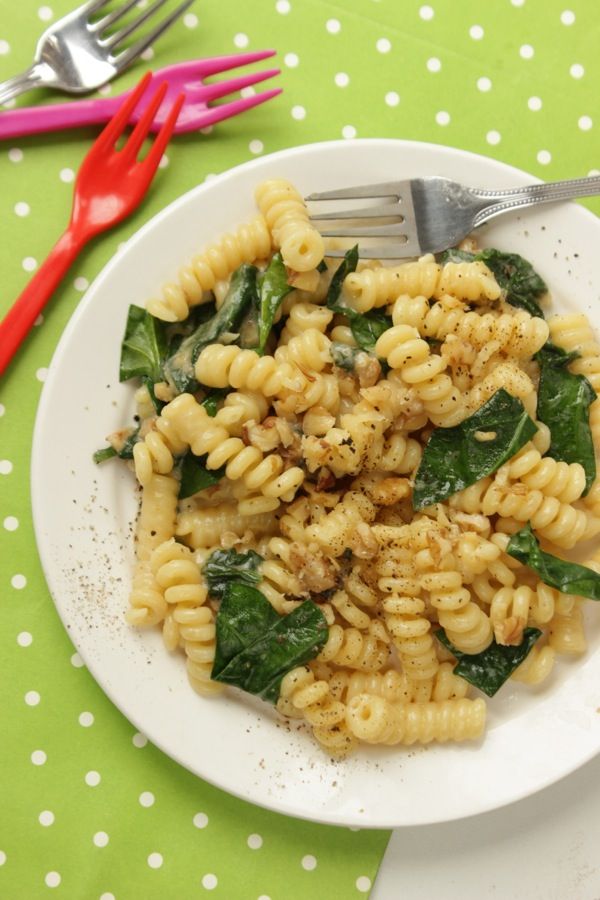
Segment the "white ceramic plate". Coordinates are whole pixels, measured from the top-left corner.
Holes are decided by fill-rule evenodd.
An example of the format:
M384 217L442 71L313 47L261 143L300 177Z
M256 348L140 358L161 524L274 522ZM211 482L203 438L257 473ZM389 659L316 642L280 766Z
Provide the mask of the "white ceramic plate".
M129 302L143 304L201 246L254 214L253 187L266 177L287 176L304 193L355 184L424 175L444 175L477 187L513 187L535 181L531 176L492 160L440 146L387 140L359 140L309 145L252 161L204 184L174 202L137 233L99 275L69 323L52 361L41 399L34 437L32 482L35 528L44 570L60 616L93 676L125 716L169 756L211 783L251 802L294 816L347 826L386 827L441 822L493 809L537 791L580 766L600 749L600 610L590 602L590 651L581 662L559 663L549 685L534 691L508 684L489 705L488 733L481 744L364 750L344 762L332 762L300 727L281 723L269 707L249 697L200 699L187 684L183 660L164 651L159 632L137 632L124 623L132 564L132 524L137 509L133 477L117 462L95 467L91 457L109 432L130 423L133 387L117 383L119 352ZM519 252L529 259L551 286L557 311L582 310L597 320L600 295L600 220L573 202L500 218L480 232L482 244Z

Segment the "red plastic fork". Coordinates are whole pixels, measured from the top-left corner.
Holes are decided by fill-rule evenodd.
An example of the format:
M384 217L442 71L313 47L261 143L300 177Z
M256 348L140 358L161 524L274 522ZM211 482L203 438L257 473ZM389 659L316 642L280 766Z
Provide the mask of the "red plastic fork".
M279 74L281 70L273 68L216 81L206 82L207 78L272 57L277 51L265 50L182 62L162 68L152 75L156 83L167 82L167 92L150 126L152 131L158 131L166 119L175 98L183 91L186 98L175 128L174 134L189 132L210 126L248 110L278 95L282 88L275 88L215 105L211 103L258 84ZM123 94L118 97L74 101L65 103L7 110L0 114L0 140L38 133L107 122L128 94ZM131 115L130 124L136 122L146 109L143 98Z
M90 239L124 219L140 204L153 178L172 133L185 96L177 98L145 158L138 162L137 156L149 132L154 116L164 97L167 87L163 84L155 92L134 129L120 150L115 149L116 142L123 133L131 115L150 84L151 78L149 72L141 81L97 139L83 161L76 179L72 212L68 227L47 258L0 324L0 373L1 375L75 258Z

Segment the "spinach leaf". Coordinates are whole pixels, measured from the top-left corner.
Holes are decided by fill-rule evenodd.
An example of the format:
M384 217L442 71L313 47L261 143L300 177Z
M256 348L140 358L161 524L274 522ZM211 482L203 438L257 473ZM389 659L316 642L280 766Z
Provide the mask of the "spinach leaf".
M519 400L500 388L479 410L458 425L450 428L435 428L425 449L416 475L413 496L413 507L417 510L443 500L495 471L518 451L538 430ZM477 440L476 432L494 434L491 440Z
M506 552L535 571L544 583L564 593L573 594L595 600L600 600L600 575L591 569L579 564L563 560L540 549L539 543L534 534L529 523L511 536Z
M279 616L260 592L243 584L234 583L227 588L217 615L216 626L216 650L211 679L238 687L273 703L278 700L281 681L287 672L317 656L327 640L328 628L324 615L313 601L305 601L287 616Z
M567 366L578 354L566 352L548 341L535 356L540 366L540 378L538 394L537 417L549 427L551 434L551 443L546 455L566 463L578 462L584 467L586 478L586 494L596 478L596 466L595 453L589 421L589 408L597 395L588 380L582 375L570 373Z
M358 244L346 252L340 265L334 274L329 289L326 302L328 308L347 317L354 338L361 349L370 352L374 351L377 340L383 332L392 326L392 319L380 310L372 310L362 315L343 303L339 302L344 280L347 275L355 271L358 261Z
M287 281L287 271L280 253L276 253L272 258L266 270L259 280L259 288L260 296L258 322L258 350L262 354L272 327L275 315L284 298L293 288Z
M506 253L493 248L487 248L475 254L455 249L445 251L437 257L441 263L452 262L477 261L483 261L494 274L499 285L505 294L506 301L516 307L524 309L533 316L544 318L543 312L537 301L547 290L546 284L526 259L515 253Z
M153 384L163 379L162 364L166 349L165 325L158 319L149 314L146 310L130 304L126 325L125 334L122 342L119 373L119 380L123 382L133 377L145 377Z
M184 499L218 483L225 473L225 466L215 470L207 470L205 463L206 457L197 457L189 450L181 461L181 478L179 494L179 499Z
M203 348L209 344L217 342L221 335L228 332L234 332L241 322L245 313L252 303L256 292L257 268L243 263L232 276L229 290L220 308L211 319L200 324L194 332L183 340L175 352L166 359L164 369L166 378L179 392L194 391L198 385L194 371L194 364Z
M529 627L524 630L522 643L517 646L498 645L495 641L485 650L477 654L465 654L454 647L447 637L444 630L440 628L435 633L436 638L457 658L457 664L454 668L453 673L457 674L492 698L495 694L527 656L535 643L542 633L539 629Z
M203 574L207 581L209 592L212 596L222 599L227 589L231 583L239 583L249 586L257 585L261 580L262 576L258 570L263 559L259 554L252 550L240 553L231 548L230 550L216 550L209 556L202 569Z
M118 450L112 446L108 446L98 450L93 454L93 461L98 464L110 458L117 457L124 459L133 459L133 446L140 439L139 434L140 429L139 426L135 429L131 429L126 439Z
M218 403L227 396L229 392L229 388L216 388L210 390L205 398L201 401L201 405L205 408L208 415L212 417L216 416L218 409Z

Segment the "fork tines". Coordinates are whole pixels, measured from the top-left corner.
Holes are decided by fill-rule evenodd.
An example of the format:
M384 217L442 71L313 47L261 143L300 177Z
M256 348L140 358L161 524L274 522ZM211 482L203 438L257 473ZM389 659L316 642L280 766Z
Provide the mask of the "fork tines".
M385 203L352 208L330 210L326 212L311 213L311 220L316 221L323 237L339 237L371 239L385 237L394 238L394 242L386 245L361 245L360 254L365 258L397 259L419 253L410 191L402 191L400 182L385 182L379 184L354 186L341 189L310 194L305 198L307 202L338 200L349 200L386 199ZM343 256L345 251L340 249L326 251L329 256L338 257ZM321 230L320 222L341 223L325 230ZM369 224L383 219L396 220L387 224ZM348 227L345 223L351 220L359 221L357 225Z
M190 7L194 0L184 0L149 32L140 38L133 44L120 52L114 52L122 42L135 32L165 4L168 0L155 0L132 21L100 41L112 54L114 63L121 69L130 63L159 38L183 12ZM137 0L127 0L123 6L110 13L96 22L90 27L100 35L117 22L131 9L136 5ZM95 4L96 9L106 3Z

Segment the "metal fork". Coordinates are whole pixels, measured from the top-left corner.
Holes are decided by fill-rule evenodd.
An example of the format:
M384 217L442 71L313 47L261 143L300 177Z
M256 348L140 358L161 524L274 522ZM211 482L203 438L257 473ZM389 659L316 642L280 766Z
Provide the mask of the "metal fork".
M166 31L194 0L185 0L164 18L149 32L140 37L130 46L121 48L122 43L132 35L168 1L156 0L135 18L115 31L109 32L136 4L139 0L127 0L118 8L94 21L92 17L109 4L110 0L89 0L54 23L40 36L32 65L22 73L0 83L0 104L32 88L47 87L76 94L93 90L103 85L121 72Z
M360 186L311 194L304 199L311 201L366 199L383 198L385 202L379 205L311 214L311 221L340 221L336 227L321 232L323 236L377 239L382 237L393 238L389 243L360 247L362 258L399 259L419 256L426 253L436 253L456 245L474 229L497 215L538 204L600 194L600 174L588 177L503 190L492 190L467 187L449 179L435 176ZM346 252L342 249L327 250L328 256L341 257ZM394 223L373 225L369 221L393 218ZM344 227L343 220L362 220L360 225Z

